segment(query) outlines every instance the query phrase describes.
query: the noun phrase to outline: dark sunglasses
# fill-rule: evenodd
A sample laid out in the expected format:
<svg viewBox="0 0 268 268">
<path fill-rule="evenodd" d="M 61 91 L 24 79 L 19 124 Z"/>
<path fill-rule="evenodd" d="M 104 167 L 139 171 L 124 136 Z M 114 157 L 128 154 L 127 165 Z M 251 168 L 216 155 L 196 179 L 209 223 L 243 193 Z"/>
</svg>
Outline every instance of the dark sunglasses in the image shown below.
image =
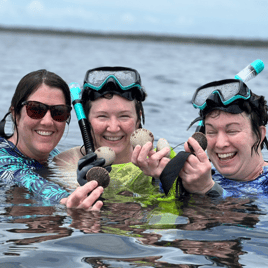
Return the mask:
<svg viewBox="0 0 268 268">
<path fill-rule="evenodd" d="M 26 105 L 26 111 L 28 116 L 33 119 L 42 119 L 46 114 L 49 109 L 52 117 L 54 121 L 62 122 L 67 121 L 70 117 L 70 113 L 72 109 L 72 107 L 68 105 L 51 105 L 51 106 L 40 102 L 34 101 L 24 101 L 21 106 Z"/>
</svg>

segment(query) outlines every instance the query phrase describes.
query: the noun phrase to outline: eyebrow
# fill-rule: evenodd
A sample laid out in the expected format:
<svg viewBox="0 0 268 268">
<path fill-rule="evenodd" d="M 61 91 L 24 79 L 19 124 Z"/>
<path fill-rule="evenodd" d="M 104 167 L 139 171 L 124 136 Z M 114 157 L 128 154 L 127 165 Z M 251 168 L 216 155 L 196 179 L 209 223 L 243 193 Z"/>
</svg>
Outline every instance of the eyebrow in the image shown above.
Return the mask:
<svg viewBox="0 0 268 268">
<path fill-rule="evenodd" d="M 236 125 L 240 126 L 241 124 L 237 122 L 232 122 L 228 124 L 224 127 L 228 127 L 227 128 L 231 126 L 232 125 Z M 213 125 L 209 123 L 205 123 L 205 126 L 210 126 L 214 128 L 214 126 Z"/>
</svg>

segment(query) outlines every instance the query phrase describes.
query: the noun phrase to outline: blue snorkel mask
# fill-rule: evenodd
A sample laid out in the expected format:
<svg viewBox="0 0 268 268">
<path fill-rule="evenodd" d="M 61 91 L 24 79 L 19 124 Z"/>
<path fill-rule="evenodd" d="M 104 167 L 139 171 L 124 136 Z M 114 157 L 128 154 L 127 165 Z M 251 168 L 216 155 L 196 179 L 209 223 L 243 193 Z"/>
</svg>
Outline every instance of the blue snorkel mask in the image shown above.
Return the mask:
<svg viewBox="0 0 268 268">
<path fill-rule="evenodd" d="M 242 113 L 244 110 L 242 106 L 243 102 L 247 101 L 255 107 L 258 108 L 258 101 L 252 95 L 252 93 L 245 83 L 240 80 L 234 79 L 224 79 L 226 80 L 215 81 L 204 85 L 198 88 L 195 92 L 192 99 L 192 103 L 194 107 L 200 109 L 200 117 L 196 118 L 190 125 L 191 127 L 195 122 L 200 121 L 196 131 L 205 132 L 203 124 L 206 115 L 210 112 L 214 110 L 221 110 L 229 113 L 236 114 Z"/>
<path fill-rule="evenodd" d="M 198 126 L 196 130 L 204 133 L 204 127 L 203 122 L 206 115 L 213 110 L 222 110 L 233 114 L 237 114 L 242 113 L 246 108 L 242 106 L 247 102 L 254 109 L 258 112 L 259 108 L 259 98 L 254 94 L 250 90 L 244 82 L 246 82 L 257 76 L 264 68 L 264 63 L 258 59 L 253 62 L 247 66 L 236 75 L 234 79 L 229 79 L 212 82 L 204 85 L 198 88 L 194 94 L 192 99 L 192 103 L 194 107 L 200 109 L 200 117 L 194 120 L 190 125 L 188 129 L 192 126 L 195 122 L 200 121 Z"/>
<path fill-rule="evenodd" d="M 193 96 L 192 101 L 193 106 L 200 109 L 201 111 L 205 110 L 208 105 L 208 102 L 213 102 L 221 106 L 227 106 L 237 100 L 241 99 L 246 100 L 250 98 L 251 94 L 250 90 L 245 83 L 240 80 L 234 79 L 225 79 L 227 80 L 222 80 L 209 83 L 202 86 L 198 88 Z"/>
<path fill-rule="evenodd" d="M 111 93 L 119 95 L 129 100 L 136 100 L 141 102 L 145 100 L 146 94 L 144 89 L 141 84 L 141 79 L 139 73 L 134 69 L 129 68 L 125 67 L 100 67 L 98 68 L 91 69 L 86 72 L 84 80 L 82 99 L 94 100 L 106 94 Z"/>
<path fill-rule="evenodd" d="M 93 101 L 99 98 L 108 94 L 116 94 L 130 101 L 136 101 L 140 111 L 142 115 L 142 123 L 145 123 L 144 109 L 143 108 L 142 103 L 145 99 L 147 95 L 145 90 L 141 83 L 141 79 L 139 73 L 134 69 L 125 67 L 121 67 L 101 67 L 88 70 L 85 75 L 83 88 L 82 95 L 82 100 L 85 104 L 88 100 Z"/>
</svg>

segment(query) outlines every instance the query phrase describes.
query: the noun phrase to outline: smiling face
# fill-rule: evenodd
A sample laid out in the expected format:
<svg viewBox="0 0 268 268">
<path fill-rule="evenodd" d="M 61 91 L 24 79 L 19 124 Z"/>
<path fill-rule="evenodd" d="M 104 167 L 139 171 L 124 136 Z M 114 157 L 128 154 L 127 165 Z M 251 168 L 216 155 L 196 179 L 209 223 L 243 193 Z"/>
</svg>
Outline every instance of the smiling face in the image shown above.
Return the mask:
<svg viewBox="0 0 268 268">
<path fill-rule="evenodd" d="M 47 161 L 49 154 L 56 146 L 60 140 L 64 132 L 66 122 L 58 122 L 52 119 L 49 109 L 43 118 L 39 119 L 33 119 L 28 116 L 26 112 L 26 108 L 24 104 L 21 110 L 20 116 L 17 119 L 17 128 L 19 140 L 18 141 L 17 147 L 24 155 L 34 159 L 41 163 Z M 64 95 L 62 90 L 42 84 L 36 91 L 29 96 L 28 101 L 37 101 L 49 105 L 65 105 L 66 103 Z M 15 132 L 13 136 L 9 140 L 15 144 L 16 144 L 17 140 L 17 133 Z"/>
<path fill-rule="evenodd" d="M 93 134 L 95 138 L 95 148 L 103 146 L 107 146 L 111 148 L 115 151 L 116 155 L 116 159 L 114 164 L 131 162 L 130 161 L 133 149 L 130 143 L 130 135 L 138 128 L 139 122 L 137 122 L 137 116 L 134 101 L 130 101 L 115 94 L 111 99 L 100 98 L 92 102 L 92 104 L 88 118 L 92 126 L 93 130 Z"/>
<path fill-rule="evenodd" d="M 221 111 L 214 111 L 206 116 L 205 123 L 206 134 L 208 145 L 207 152 L 210 159 L 218 171 L 227 178 L 244 181 L 248 181 L 256 178 L 264 163 L 260 148 L 258 148 L 258 154 L 251 148 L 256 141 L 256 137 L 253 133 L 251 126 L 250 118 L 245 113 L 237 114 L 232 114 Z M 261 126 L 262 141 L 265 135 L 265 127 Z"/>
</svg>

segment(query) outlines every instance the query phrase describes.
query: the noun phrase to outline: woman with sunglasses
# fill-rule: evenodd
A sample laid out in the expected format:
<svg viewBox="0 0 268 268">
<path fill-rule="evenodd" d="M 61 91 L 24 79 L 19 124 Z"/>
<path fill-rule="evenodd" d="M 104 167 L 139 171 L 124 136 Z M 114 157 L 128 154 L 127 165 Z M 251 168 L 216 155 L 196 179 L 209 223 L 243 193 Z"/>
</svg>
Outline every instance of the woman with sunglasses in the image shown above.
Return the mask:
<svg viewBox="0 0 268 268">
<path fill-rule="evenodd" d="M 88 209 L 100 209 L 103 203 L 99 201 L 92 207 L 93 204 L 103 191 L 102 187 L 96 188 L 98 182 L 89 183 L 70 194 L 58 185 L 45 179 L 38 174 L 48 163 L 53 157 L 60 152 L 55 148 L 62 136 L 66 125 L 70 121 L 71 101 L 69 87 L 62 78 L 55 74 L 46 70 L 40 70 L 29 73 L 22 78 L 17 87 L 12 99 L 9 111 L 0 123 L 0 181 L 10 185 L 16 185 L 27 189 L 39 199 L 46 200 L 52 202 L 59 202 L 69 207 L 74 207 Z M 14 126 L 14 133 L 10 135 L 5 134 L 5 124 L 7 116 L 11 116 Z M 93 192 L 88 196 L 91 191 Z"/>
<path fill-rule="evenodd" d="M 146 174 L 131 162 L 134 149 L 130 142 L 130 136 L 136 129 L 141 128 L 144 123 L 144 114 L 142 102 L 146 99 L 146 92 L 142 86 L 139 73 L 134 69 L 123 67 L 102 67 L 88 70 L 85 76 L 82 94 L 82 102 L 85 114 L 91 126 L 91 134 L 95 150 L 100 147 L 106 146 L 111 148 L 115 152 L 116 158 L 112 165 L 112 170 L 108 168 L 111 179 L 110 186 L 105 191 L 105 196 L 111 189 L 111 194 L 115 196 L 115 190 L 119 193 L 122 189 L 134 192 L 150 192 L 150 186 L 153 192 L 156 189 L 152 185 L 152 177 L 157 178 L 169 159 L 164 156 L 169 152 L 169 148 L 165 148 L 158 152 L 150 151 L 150 162 L 146 170 Z M 80 185 L 84 185 L 87 181 L 86 176 L 87 171 L 95 165 L 100 165 L 104 163 L 99 160 L 94 152 L 81 158 L 78 163 L 77 178 Z M 58 163 L 64 152 L 56 157 L 56 162 Z M 145 147 L 152 147 L 152 143 L 147 143 Z M 77 148 L 78 152 L 81 149 Z"/>
<path fill-rule="evenodd" d="M 264 96 L 259 96 L 253 93 L 242 81 L 234 79 L 228 79 L 210 83 L 198 88 L 195 93 L 192 100 L 194 107 L 200 109 L 199 116 L 190 126 L 197 121 L 203 122 L 199 125 L 198 130 L 206 134 L 207 142 L 207 155 L 199 145 L 193 138 L 189 138 L 188 142 L 193 148 L 195 153 L 190 156 L 179 174 L 182 180 L 183 185 L 187 191 L 191 193 L 210 194 L 218 196 L 223 196 L 264 195 L 268 193 L 268 163 L 264 161 L 263 156 L 261 151 L 264 147 L 268 148 L 268 142 L 266 136 L 266 127 L 268 119 L 268 107 Z M 190 152 L 187 142 L 185 144 L 185 150 Z M 210 160 L 213 165 L 213 174 L 212 176 Z"/>
</svg>

